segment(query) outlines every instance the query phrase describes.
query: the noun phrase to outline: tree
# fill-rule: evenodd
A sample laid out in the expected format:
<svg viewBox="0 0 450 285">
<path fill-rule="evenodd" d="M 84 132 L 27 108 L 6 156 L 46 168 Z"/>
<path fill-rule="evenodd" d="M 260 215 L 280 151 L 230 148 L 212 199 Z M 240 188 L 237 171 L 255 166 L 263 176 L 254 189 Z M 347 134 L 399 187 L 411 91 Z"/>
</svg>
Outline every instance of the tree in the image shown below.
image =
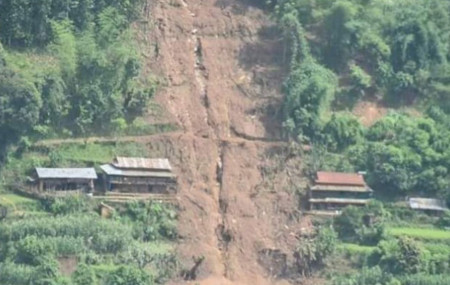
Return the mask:
<svg viewBox="0 0 450 285">
<path fill-rule="evenodd" d="M 33 83 L 27 80 L 19 74 L 9 69 L 9 68 L 5 60 L 0 58 L 0 137 L 1 137 L 0 141 L 6 141 L 10 138 L 17 138 L 22 134 L 29 130 L 38 122 L 42 101 L 39 93 Z"/>
<path fill-rule="evenodd" d="M 357 119 L 353 116 L 349 114 L 341 114 L 333 114 L 329 122 L 325 125 L 324 130 L 327 136 L 327 142 L 331 150 L 337 150 L 341 151 L 349 146 L 360 143 L 363 139 L 363 129 L 361 125 Z"/>
<path fill-rule="evenodd" d="M 313 138 L 318 136 L 322 126 L 322 117 L 323 113 L 328 107 L 333 98 L 337 83 L 336 77 L 333 73 L 310 58 L 306 58 L 298 65 L 292 71 L 284 86 L 286 97 L 283 108 L 285 119 L 295 126 L 293 134 L 294 137 L 303 136 Z"/>
<path fill-rule="evenodd" d="M 374 251 L 372 259 L 385 271 L 395 274 L 412 274 L 420 272 L 423 267 L 423 262 L 422 258 L 423 252 L 422 248 L 413 240 L 407 237 L 399 237 L 401 238 L 384 240 L 380 242 L 376 250 Z"/>
<path fill-rule="evenodd" d="M 324 36 L 327 40 L 325 51 L 326 62 L 333 68 L 337 68 L 343 64 L 347 58 L 347 55 L 349 50 L 351 38 L 351 32 L 349 24 L 351 23 L 357 14 L 358 10 L 356 5 L 350 1 L 338 1 L 333 4 L 324 21 L 325 34 Z"/>
</svg>

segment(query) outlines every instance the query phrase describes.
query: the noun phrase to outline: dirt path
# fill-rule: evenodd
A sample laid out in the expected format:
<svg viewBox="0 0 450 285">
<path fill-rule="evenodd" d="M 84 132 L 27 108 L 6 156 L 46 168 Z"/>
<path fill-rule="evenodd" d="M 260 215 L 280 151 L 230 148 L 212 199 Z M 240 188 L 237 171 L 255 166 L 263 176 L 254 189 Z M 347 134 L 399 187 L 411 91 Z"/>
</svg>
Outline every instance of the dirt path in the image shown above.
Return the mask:
<svg viewBox="0 0 450 285">
<path fill-rule="evenodd" d="M 159 0 L 148 2 L 148 18 L 155 28 L 148 34 L 141 36 L 148 50 L 146 69 L 157 70 L 165 83 L 158 93 L 156 99 L 170 115 L 170 119 L 183 128 L 181 133 L 147 137 L 145 141 L 153 154 L 169 157 L 178 172 L 179 192 L 181 204 L 179 231 L 181 238 L 179 249 L 180 255 L 187 266 L 191 265 L 193 256 L 205 256 L 205 261 L 200 268 L 195 284 L 278 284 L 274 275 L 283 275 L 262 264 L 261 255 L 269 249 L 278 249 L 290 256 L 295 245 L 298 220 L 294 219 L 296 211 L 296 200 L 291 188 L 298 182 L 300 165 L 276 154 L 285 151 L 286 145 L 280 139 L 280 124 L 276 113 L 282 98 L 279 90 L 284 74 L 281 64 L 281 41 L 273 25 L 261 9 L 253 4 L 261 1 L 203 0 Z M 174 284 L 183 282 L 177 279 Z"/>
</svg>

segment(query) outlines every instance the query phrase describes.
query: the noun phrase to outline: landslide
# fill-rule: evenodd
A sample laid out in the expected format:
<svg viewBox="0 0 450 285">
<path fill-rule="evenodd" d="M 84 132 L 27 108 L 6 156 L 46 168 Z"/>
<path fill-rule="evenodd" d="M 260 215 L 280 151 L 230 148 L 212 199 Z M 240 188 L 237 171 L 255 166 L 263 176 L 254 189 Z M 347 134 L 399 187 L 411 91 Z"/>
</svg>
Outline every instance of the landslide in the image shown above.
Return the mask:
<svg viewBox="0 0 450 285">
<path fill-rule="evenodd" d="M 199 0 L 158 0 L 148 2 L 146 9 L 147 19 L 152 28 L 140 36 L 141 48 L 146 58 L 146 70 L 156 71 L 162 81 L 156 99 L 166 112 L 166 116 L 170 121 L 179 125 L 182 131 L 149 138 L 147 144 L 154 154 L 169 157 L 178 174 L 180 208 L 179 219 L 179 232 L 181 237 L 179 252 L 185 267 L 193 266 L 192 258 L 202 256 L 206 258 L 197 273 L 195 284 L 277 284 L 284 277 L 285 267 L 275 271 L 272 266 L 261 261 L 264 252 L 280 251 L 290 259 L 301 222 L 296 210 L 298 204 L 293 189 L 303 182 L 300 172 L 301 162 L 288 158 L 287 144 L 280 139 L 280 121 L 277 114 L 282 98 L 280 87 L 286 72 L 283 68 L 283 53 L 281 37 L 273 23 L 255 1 Z M 185 282 L 179 279 L 174 284 Z"/>
</svg>

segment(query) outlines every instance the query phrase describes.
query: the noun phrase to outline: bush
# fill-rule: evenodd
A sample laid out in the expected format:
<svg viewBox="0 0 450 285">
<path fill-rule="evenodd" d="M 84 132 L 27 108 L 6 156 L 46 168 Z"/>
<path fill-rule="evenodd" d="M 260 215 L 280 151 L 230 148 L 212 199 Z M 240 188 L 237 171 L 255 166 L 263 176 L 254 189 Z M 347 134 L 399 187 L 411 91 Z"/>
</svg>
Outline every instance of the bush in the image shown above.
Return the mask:
<svg viewBox="0 0 450 285">
<path fill-rule="evenodd" d="M 324 131 L 326 135 L 326 142 L 330 149 L 331 150 L 345 150 L 348 146 L 356 144 L 363 140 L 363 129 L 357 118 L 352 115 L 348 114 L 333 114 L 330 120 L 325 126 Z"/>
<path fill-rule="evenodd" d="M 39 285 L 59 285 L 59 284 L 63 285 L 63 283 L 59 282 L 60 278 L 59 267 L 58 263 L 53 257 L 49 256 L 41 256 L 40 259 L 40 264 L 36 268 L 33 276 L 33 280 L 34 284 Z"/>
<path fill-rule="evenodd" d="M 448 210 L 444 212 L 444 213 L 439 219 L 437 223 L 438 226 L 444 228 L 449 228 L 450 226 L 450 211 Z"/>
<path fill-rule="evenodd" d="M 111 274 L 106 283 L 106 285 L 150 285 L 154 283 L 150 275 L 145 272 L 144 270 L 129 266 L 121 266 Z"/>
<path fill-rule="evenodd" d="M 72 278 L 74 284 L 77 285 L 93 285 L 97 284 L 94 272 L 88 265 L 82 263 L 80 264 L 79 264 L 75 272 L 73 273 Z"/>
<path fill-rule="evenodd" d="M 403 285 L 391 275 L 383 271 L 382 271 L 380 267 L 376 266 L 377 267 L 369 268 L 365 267 L 358 273 L 351 275 L 340 276 L 333 279 L 332 282 L 333 285 L 376 285 L 380 284 L 387 285 Z"/>
<path fill-rule="evenodd" d="M 51 204 L 49 208 L 50 212 L 58 215 L 62 214 L 65 215 L 70 214 L 87 212 L 91 209 L 90 204 L 89 198 L 85 196 L 77 195 L 73 195 L 75 196 L 71 196 L 63 198 L 56 198 Z"/>
<path fill-rule="evenodd" d="M 335 251 L 337 242 L 337 236 L 334 230 L 330 228 L 322 228 L 318 230 L 316 237 L 304 237 L 300 238 L 297 248 L 294 254 L 296 261 L 298 269 L 304 273 L 302 274 L 310 275 L 314 269 L 316 269 L 322 266 L 325 259 Z"/>
<path fill-rule="evenodd" d="M 418 243 L 411 239 L 406 237 L 401 237 L 397 239 L 390 239 L 381 241 L 376 249 L 370 258 L 372 263 L 379 265 L 384 271 L 396 274 L 414 274 L 425 270 L 426 266 L 426 261 L 424 258 L 424 250 Z"/>
<path fill-rule="evenodd" d="M 371 87 L 371 83 L 372 81 L 371 76 L 360 67 L 353 63 L 350 66 L 350 76 L 352 83 L 356 88 L 361 89 L 366 89 L 370 87 Z"/>
<path fill-rule="evenodd" d="M 134 222 L 134 236 L 145 241 L 151 241 L 161 238 L 173 239 L 177 236 L 176 225 L 176 212 L 172 209 L 159 203 L 149 202 L 150 203 L 136 202 L 128 203 L 124 214 Z"/>
<path fill-rule="evenodd" d="M 9 262 L 0 263 L 0 284 L 5 285 L 19 285 L 30 284 L 34 274 L 35 269 L 31 266 L 22 264 L 17 264 Z"/>
<path fill-rule="evenodd" d="M 16 220 L 6 224 L 0 224 L 0 240 L 5 242 L 10 241 L 17 241 L 29 235 L 34 235 L 40 238 L 45 237 L 70 236 L 75 237 L 84 237 L 86 240 L 96 236 L 102 235 L 106 236 L 111 235 L 130 235 L 131 231 L 131 227 L 116 221 L 111 221 L 102 219 L 97 215 L 72 215 L 70 216 L 62 216 L 38 218 L 31 218 L 24 220 Z"/>
<path fill-rule="evenodd" d="M 367 245 L 375 245 L 385 236 L 385 221 L 388 214 L 385 210 L 381 202 L 375 201 L 371 201 L 366 207 L 358 207 L 350 206 L 345 208 L 340 216 L 337 216 L 334 220 L 334 224 L 340 238 L 346 241 L 359 243 Z"/>
<path fill-rule="evenodd" d="M 450 284 L 450 276 L 448 275 L 434 275 L 420 274 L 417 274 L 413 275 L 407 275 L 403 276 L 400 278 L 401 282 L 402 285 L 446 285 Z"/>
<path fill-rule="evenodd" d="M 16 261 L 20 263 L 31 265 L 40 265 L 42 260 L 40 259 L 44 256 L 50 255 L 54 252 L 54 248 L 51 244 L 43 242 L 37 237 L 33 235 L 26 237 L 18 242 L 17 247 Z"/>
</svg>

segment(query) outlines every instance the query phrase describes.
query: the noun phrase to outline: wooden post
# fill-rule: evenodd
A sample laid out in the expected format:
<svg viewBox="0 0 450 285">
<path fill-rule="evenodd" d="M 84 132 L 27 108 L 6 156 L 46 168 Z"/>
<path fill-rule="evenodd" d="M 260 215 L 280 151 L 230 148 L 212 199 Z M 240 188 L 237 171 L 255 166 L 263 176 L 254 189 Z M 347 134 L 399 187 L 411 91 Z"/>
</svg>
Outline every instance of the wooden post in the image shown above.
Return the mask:
<svg viewBox="0 0 450 285">
<path fill-rule="evenodd" d="M 43 192 L 44 188 L 44 184 L 43 180 L 39 180 L 39 190 L 38 188 L 39 192 Z"/>
<path fill-rule="evenodd" d="M 89 188 L 90 192 L 92 192 L 93 193 L 95 189 L 94 188 L 94 183 L 92 178 L 89 182 L 89 186 L 90 190 Z"/>
</svg>

